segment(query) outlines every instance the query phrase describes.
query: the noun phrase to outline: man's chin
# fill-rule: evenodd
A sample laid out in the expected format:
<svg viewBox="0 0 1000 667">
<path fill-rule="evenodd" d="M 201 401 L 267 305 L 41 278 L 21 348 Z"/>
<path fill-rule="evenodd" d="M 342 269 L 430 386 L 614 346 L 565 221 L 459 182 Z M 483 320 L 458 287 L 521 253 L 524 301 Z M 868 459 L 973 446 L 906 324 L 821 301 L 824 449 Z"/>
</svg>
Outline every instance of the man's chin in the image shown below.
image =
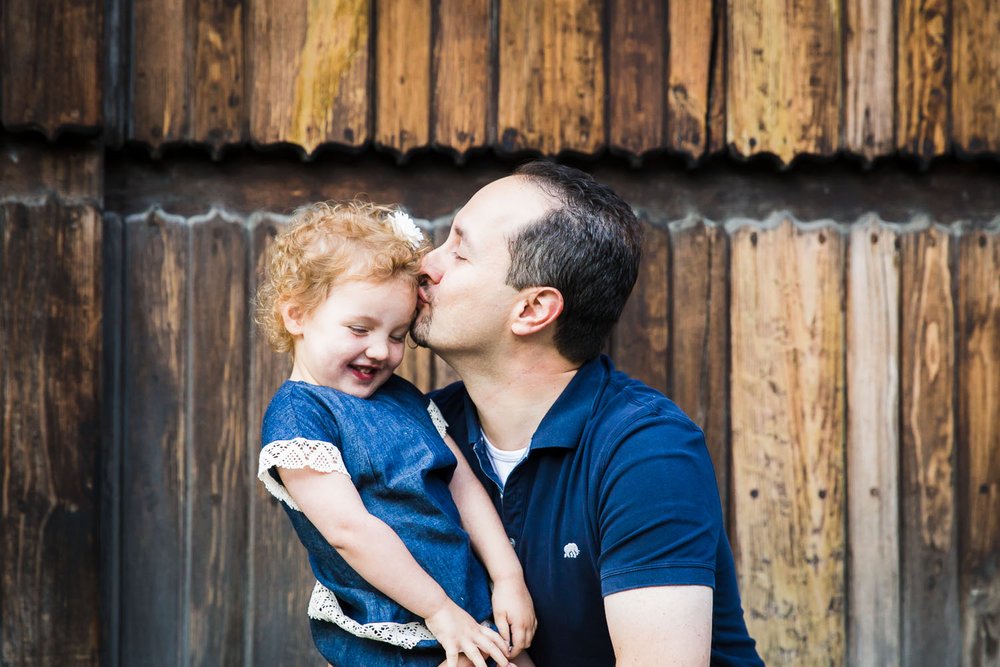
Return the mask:
<svg viewBox="0 0 1000 667">
<path fill-rule="evenodd" d="M 412 340 L 419 346 L 427 348 L 430 347 L 429 342 L 429 336 L 430 320 L 429 316 L 425 316 L 417 318 L 412 325 L 409 333 Z"/>
</svg>

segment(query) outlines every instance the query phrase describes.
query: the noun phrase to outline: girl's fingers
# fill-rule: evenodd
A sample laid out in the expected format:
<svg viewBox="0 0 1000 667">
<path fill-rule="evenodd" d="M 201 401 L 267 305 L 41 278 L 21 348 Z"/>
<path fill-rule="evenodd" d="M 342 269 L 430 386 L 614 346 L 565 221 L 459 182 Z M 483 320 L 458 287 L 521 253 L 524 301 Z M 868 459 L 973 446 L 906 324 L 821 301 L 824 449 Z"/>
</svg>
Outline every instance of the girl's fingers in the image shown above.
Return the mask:
<svg viewBox="0 0 1000 667">
<path fill-rule="evenodd" d="M 506 643 L 496 632 L 488 628 L 483 628 L 484 633 L 481 649 L 493 658 L 500 667 L 503 667 L 508 664 L 507 656 L 508 650 Z"/>
<path fill-rule="evenodd" d="M 513 644 L 511 633 L 511 627 L 507 618 L 505 615 L 499 615 L 495 620 L 499 633 L 502 638 L 508 646 Z"/>
</svg>

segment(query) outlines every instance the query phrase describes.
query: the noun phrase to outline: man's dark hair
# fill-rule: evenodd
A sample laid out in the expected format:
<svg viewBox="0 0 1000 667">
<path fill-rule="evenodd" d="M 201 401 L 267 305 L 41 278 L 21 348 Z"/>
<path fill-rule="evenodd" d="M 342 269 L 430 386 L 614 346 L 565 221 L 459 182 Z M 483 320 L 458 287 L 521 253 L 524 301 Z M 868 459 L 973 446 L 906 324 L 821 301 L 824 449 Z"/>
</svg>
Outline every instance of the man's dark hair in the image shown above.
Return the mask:
<svg viewBox="0 0 1000 667">
<path fill-rule="evenodd" d="M 642 246 L 642 227 L 629 205 L 611 189 L 580 170 L 546 161 L 533 161 L 519 167 L 514 174 L 529 180 L 546 194 L 557 200 L 559 204 L 537 220 L 525 226 L 508 240 L 511 263 L 505 282 L 516 289 L 544 286 L 557 288 L 564 298 L 564 310 L 556 321 L 554 340 L 558 351 L 570 361 L 581 363 L 596 357 L 619 317 L 637 278 Z"/>
</svg>

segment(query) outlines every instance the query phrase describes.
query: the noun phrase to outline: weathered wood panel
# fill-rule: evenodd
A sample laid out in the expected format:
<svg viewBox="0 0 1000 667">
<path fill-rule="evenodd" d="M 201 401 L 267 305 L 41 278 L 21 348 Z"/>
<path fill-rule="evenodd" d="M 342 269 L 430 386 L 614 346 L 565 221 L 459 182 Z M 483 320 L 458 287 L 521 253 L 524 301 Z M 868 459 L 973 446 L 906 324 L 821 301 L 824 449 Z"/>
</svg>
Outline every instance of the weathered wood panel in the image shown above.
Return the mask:
<svg viewBox="0 0 1000 667">
<path fill-rule="evenodd" d="M 867 160 L 892 152 L 894 148 L 894 125 L 895 115 L 893 90 L 895 69 L 893 0 L 847 0 L 844 6 L 845 22 L 844 72 L 845 76 L 844 105 L 844 143 L 847 150 L 863 155 Z"/>
<path fill-rule="evenodd" d="M 664 82 L 667 78 L 666 48 L 667 30 L 666 7 L 664 3 L 653 0 L 613 0 L 609 3 L 610 22 L 607 27 L 609 44 L 608 65 L 608 137 L 610 147 L 636 155 L 661 148 L 664 142 L 665 99 Z"/>
<path fill-rule="evenodd" d="M 959 242 L 958 303 L 958 430 L 960 437 L 959 515 L 961 519 L 961 599 L 963 644 L 962 665 L 1000 665 L 1000 512 L 1000 335 L 1000 228 L 966 233 Z"/>
<path fill-rule="evenodd" d="M 728 280 L 728 238 L 723 227 L 698 220 L 688 220 L 670 225 L 672 247 L 670 285 L 671 333 L 672 341 L 670 370 L 671 398 L 703 429 L 714 466 L 724 513 L 728 514 L 730 452 L 728 415 L 729 399 L 728 338 L 729 323 Z"/>
<path fill-rule="evenodd" d="M 695 159 L 700 158 L 705 152 L 708 145 L 707 136 L 713 39 L 713 4 L 705 0 L 673 0 L 669 3 L 669 54 L 668 58 L 667 147 L 672 150 L 685 153 Z"/>
<path fill-rule="evenodd" d="M 227 144 L 240 142 L 243 138 L 246 114 L 244 100 L 243 21 L 244 9 L 242 0 L 211 0 L 207 2 L 192 3 L 185 0 L 135 0 L 133 7 L 133 52 L 132 111 L 129 138 L 148 143 L 157 153 L 164 143 L 186 141 L 208 144 L 216 154 Z"/>
<path fill-rule="evenodd" d="M 665 394 L 669 393 L 668 369 L 669 365 L 669 278 L 670 274 L 669 235 L 665 227 L 647 221 L 644 225 L 643 256 L 635 286 L 616 326 L 611 341 L 613 359 L 618 368 Z"/>
<path fill-rule="evenodd" d="M 709 154 L 723 151 L 727 145 L 726 95 L 728 88 L 727 64 L 728 40 L 728 0 L 712 0 L 713 10 L 713 44 L 712 59 L 710 70 L 709 107 L 707 125 Z"/>
<path fill-rule="evenodd" d="M 369 0 L 338 0 L 321 4 L 304 0 L 258 0 L 250 4 L 248 67 L 249 122 L 251 139 L 258 144 L 290 143 L 302 147 L 306 154 L 311 154 L 323 143 L 336 143 L 354 147 L 363 145 L 369 137 L 368 121 L 369 105 L 368 86 Z"/>
<path fill-rule="evenodd" d="M 896 95 L 896 145 L 899 150 L 925 160 L 948 149 L 949 99 L 948 55 L 950 36 L 949 0 L 898 0 L 896 7 L 897 26 Z"/>
<path fill-rule="evenodd" d="M 498 143 L 502 151 L 538 150 L 546 154 L 557 154 L 565 150 L 591 154 L 605 144 L 604 98 L 605 92 L 604 55 L 601 24 L 603 3 L 599 0 L 557 0 L 540 4 L 531 0 L 505 0 L 500 4 L 499 31 Z"/>
<path fill-rule="evenodd" d="M 124 349 L 122 485 L 121 608 L 121 663 L 141 662 L 148 665 L 176 666 L 186 663 L 187 634 L 186 613 L 190 597 L 188 545 L 191 537 L 188 509 L 190 420 L 188 394 L 188 301 L 189 229 L 183 220 L 153 212 L 126 220 L 125 236 Z"/>
<path fill-rule="evenodd" d="M 434 26 L 433 62 L 433 145 L 453 151 L 461 158 L 469 149 L 491 144 L 494 140 L 488 134 L 493 96 L 493 77 L 492 54 L 494 50 L 490 11 L 491 3 L 487 0 L 439 0 L 433 12 L 438 25 Z"/>
<path fill-rule="evenodd" d="M 0 145 L 0 197 L 14 196 L 26 200 L 40 201 L 47 196 L 54 195 L 62 201 L 71 201 L 98 205 L 103 193 L 104 169 L 103 152 L 94 144 L 59 146 L 33 141 L 2 141 Z"/>
<path fill-rule="evenodd" d="M 843 664 L 845 658 L 844 575 L 845 542 L 843 314 L 841 310 L 843 245 L 839 231 L 828 227 L 805 229 L 786 220 L 773 229 L 742 226 L 732 234 L 731 295 L 732 386 L 731 391 L 734 550 L 748 626 L 767 664 Z"/>
<path fill-rule="evenodd" d="M 0 373 L 0 468 L 3 480 L 0 508 L 0 658 L 2 664 L 47 665 L 99 665 L 100 602 L 98 455 L 100 449 L 101 369 L 102 353 L 101 218 L 94 208 L 84 205 L 63 205 L 50 200 L 38 205 L 0 204 Z"/>
<path fill-rule="evenodd" d="M 873 218 L 862 224 L 855 224 L 850 233 L 847 296 L 847 495 L 850 559 L 848 586 L 848 665 L 900 665 L 899 482 L 899 255 L 896 231 Z"/>
<path fill-rule="evenodd" d="M 312 643 L 306 611 L 315 579 L 308 564 L 307 555 L 283 509 L 256 478 L 261 441 L 260 427 L 266 408 L 274 393 L 291 371 L 291 356 L 273 352 L 262 334 L 255 327 L 250 335 L 248 413 L 245 474 L 250 476 L 254 488 L 249 500 L 250 532 L 249 556 L 250 570 L 248 597 L 248 636 L 249 664 L 282 667 L 325 664 Z M 255 216 L 251 232 L 254 272 L 251 279 L 255 291 L 263 273 L 266 251 L 283 223 L 281 218 L 269 216 Z"/>
<path fill-rule="evenodd" d="M 0 98 L 2 102 L 2 125 L 7 126 L 25 126 L 38 128 L 51 139 L 65 126 L 99 129 L 103 122 L 104 48 L 104 3 L 100 0 L 5 0 L 0 6 Z"/>
<path fill-rule="evenodd" d="M 431 29 L 430 0 L 412 0 L 405 2 L 394 0 L 376 0 L 376 107 L 375 142 L 403 154 L 415 148 L 426 146 L 430 141 L 431 63 Z"/>
<path fill-rule="evenodd" d="M 955 495 L 954 355 L 952 281 L 949 266 L 950 237 L 947 231 L 933 227 L 902 236 L 901 405 L 902 424 L 901 474 L 901 523 L 902 653 L 904 665 L 959 665 L 961 643 L 959 629 Z"/>
<path fill-rule="evenodd" d="M 829 154 L 838 148 L 839 121 L 841 36 L 839 4 L 821 0 L 797 0 L 781 4 L 758 0 L 729 0 L 728 71 L 728 138 L 735 151 L 743 156 L 764 152 L 774 153 L 785 165 L 800 153 Z"/>
<path fill-rule="evenodd" d="M 950 55 L 952 88 L 950 97 L 952 120 L 952 138 L 958 150 L 967 153 L 1000 152 L 1000 49 L 996 48 L 997 37 L 1000 33 L 1000 3 L 977 0 L 952 0 L 952 41 Z"/>
<path fill-rule="evenodd" d="M 255 478 L 250 475 L 246 453 L 247 429 L 246 385 L 247 315 L 247 253 L 245 229 L 241 221 L 214 212 L 203 218 L 190 221 L 191 231 L 190 353 L 191 369 L 188 409 L 192 420 L 189 459 L 189 491 L 186 500 L 190 517 L 191 596 L 188 603 L 189 625 L 188 654 L 191 665 L 242 664 L 246 600 L 249 492 Z"/>
</svg>

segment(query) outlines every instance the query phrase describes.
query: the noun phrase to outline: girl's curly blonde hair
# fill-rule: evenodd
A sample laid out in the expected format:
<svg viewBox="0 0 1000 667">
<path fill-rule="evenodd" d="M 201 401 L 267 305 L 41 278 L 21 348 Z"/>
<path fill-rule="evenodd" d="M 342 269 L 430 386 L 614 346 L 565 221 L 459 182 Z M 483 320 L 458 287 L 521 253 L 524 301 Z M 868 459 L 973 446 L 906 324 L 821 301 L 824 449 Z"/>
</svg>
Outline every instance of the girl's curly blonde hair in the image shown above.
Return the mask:
<svg viewBox="0 0 1000 667">
<path fill-rule="evenodd" d="M 406 277 L 418 282 L 420 260 L 430 247 L 425 237 L 415 248 L 412 240 L 404 236 L 391 221 L 402 214 L 396 208 L 355 200 L 343 203 L 317 203 L 298 209 L 287 227 L 277 235 L 269 251 L 264 277 L 256 296 L 256 321 L 274 349 L 279 352 L 293 352 L 294 339 L 284 326 L 281 309 L 284 304 L 292 303 L 308 316 L 326 299 L 335 284 L 348 279 L 386 280 L 397 277 Z"/>
</svg>

